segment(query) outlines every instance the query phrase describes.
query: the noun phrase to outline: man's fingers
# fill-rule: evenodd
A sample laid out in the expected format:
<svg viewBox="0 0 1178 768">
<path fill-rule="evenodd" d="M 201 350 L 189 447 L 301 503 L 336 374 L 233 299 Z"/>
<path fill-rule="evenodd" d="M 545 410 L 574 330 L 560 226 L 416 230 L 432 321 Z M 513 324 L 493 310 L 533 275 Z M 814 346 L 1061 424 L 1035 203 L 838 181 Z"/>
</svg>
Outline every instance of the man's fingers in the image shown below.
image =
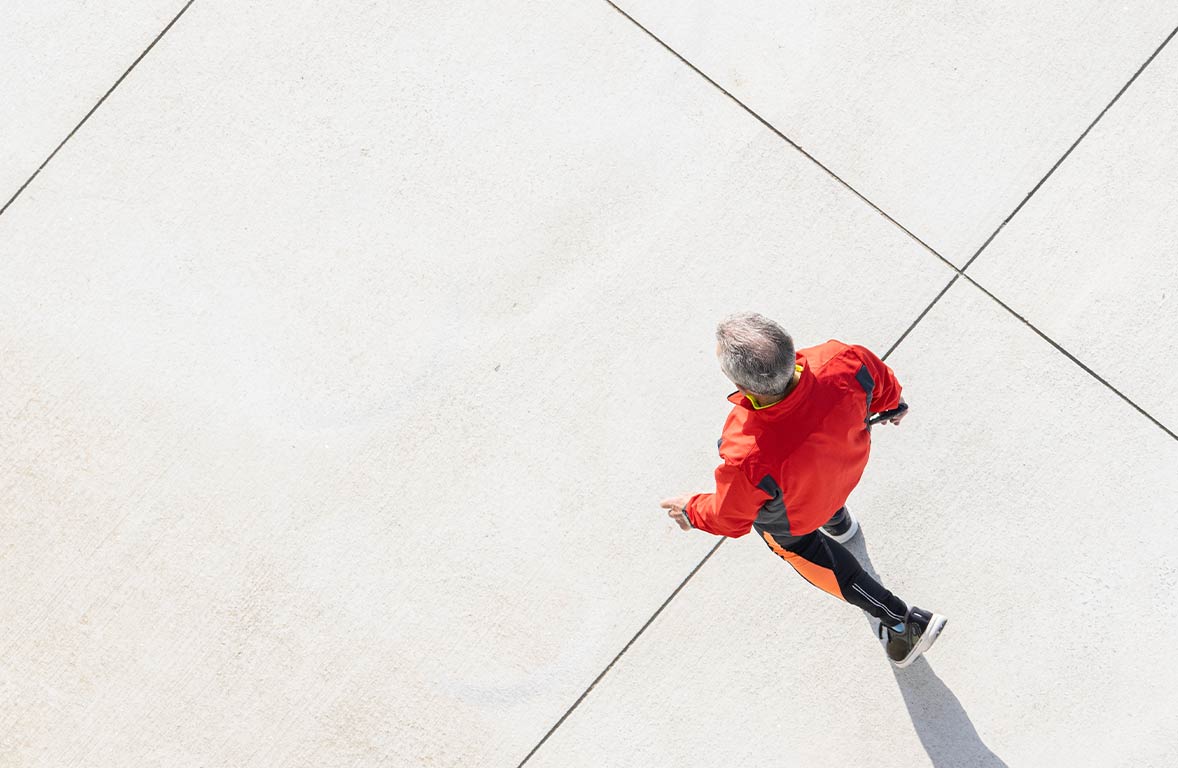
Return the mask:
<svg viewBox="0 0 1178 768">
<path fill-rule="evenodd" d="M 679 526 L 682 530 L 691 530 L 692 527 L 686 515 L 685 509 L 691 498 L 687 493 L 682 495 L 666 498 L 659 502 L 660 507 L 666 509 L 668 516 L 672 518 Z"/>
<path fill-rule="evenodd" d="M 686 517 L 685 510 L 677 503 L 667 505 L 667 514 L 683 531 L 691 530 L 692 527 Z"/>
</svg>

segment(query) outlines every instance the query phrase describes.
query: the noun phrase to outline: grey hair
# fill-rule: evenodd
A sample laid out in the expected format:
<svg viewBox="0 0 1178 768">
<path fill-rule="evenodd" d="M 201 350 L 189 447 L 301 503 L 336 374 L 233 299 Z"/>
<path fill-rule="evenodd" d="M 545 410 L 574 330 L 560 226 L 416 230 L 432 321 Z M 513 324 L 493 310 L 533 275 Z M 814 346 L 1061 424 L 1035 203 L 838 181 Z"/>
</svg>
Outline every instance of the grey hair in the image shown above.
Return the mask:
<svg viewBox="0 0 1178 768">
<path fill-rule="evenodd" d="M 795 372 L 795 348 L 791 336 L 777 323 L 757 313 L 739 313 L 728 316 L 718 324 L 716 332 L 720 365 L 726 376 L 742 389 L 756 395 L 778 395 L 787 391 Z"/>
</svg>

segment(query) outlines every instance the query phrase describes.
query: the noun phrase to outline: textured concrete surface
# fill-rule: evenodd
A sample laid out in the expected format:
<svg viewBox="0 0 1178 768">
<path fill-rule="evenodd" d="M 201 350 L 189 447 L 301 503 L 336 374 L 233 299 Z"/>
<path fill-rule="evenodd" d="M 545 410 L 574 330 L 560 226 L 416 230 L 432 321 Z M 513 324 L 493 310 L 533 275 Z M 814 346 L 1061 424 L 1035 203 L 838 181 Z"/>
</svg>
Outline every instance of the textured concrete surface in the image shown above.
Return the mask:
<svg viewBox="0 0 1178 768">
<path fill-rule="evenodd" d="M 183 6 L 182 0 L 105 0 L 101 4 L 74 0 L 40 0 L 36 2 L 4 1 L 0 9 L 0 100 L 0 207 L 11 197 L 143 51 Z"/>
<path fill-rule="evenodd" d="M 531 765 L 1168 765 L 1178 760 L 1178 680 L 1166 660 L 1178 622 L 1168 600 L 1178 572 L 1168 525 L 1178 507 L 1178 441 L 970 282 L 931 253 L 603 2 L 346 7 L 197 0 L 0 218 L 0 766 L 500 766 Z M 867 534 L 856 546 L 893 590 L 952 617 L 929 662 L 893 672 L 860 613 L 811 590 L 754 539 L 726 541 L 641 632 L 716 542 L 674 529 L 655 504 L 660 495 L 707 485 L 728 389 L 712 358 L 711 328 L 721 315 L 749 307 L 780 318 L 802 343 L 840 337 L 892 353 L 915 411 L 902 428 L 885 430 L 855 502 Z M 1130 300 L 1178 290 L 1164 201 L 1173 199 L 1173 53 L 1165 50 L 967 273 L 1156 419 L 1172 425 L 1161 372 L 1178 362 L 1162 300 Z M 1165 37 L 1156 7 L 1115 14 L 1098 7 L 1000 28 L 1020 65 L 985 49 L 1000 31 L 955 8 L 936 11 L 974 75 L 937 108 L 957 114 L 995 79 L 1010 106 L 1042 95 L 1017 67 L 1062 67 L 1086 40 L 1091 69 L 1034 115 L 994 109 L 1003 151 L 985 160 L 933 153 L 955 131 L 909 110 L 929 82 L 904 78 L 917 43 L 944 44 L 911 31 L 813 52 L 812 65 L 845 66 L 848 50 L 878 56 L 877 71 L 913 90 L 874 111 L 926 149 L 911 191 L 893 199 L 868 188 L 873 177 L 905 188 L 885 161 L 849 182 L 918 236 L 933 221 L 945 243 L 979 246 Z M 79 1 L 21 13 L 19 73 L 2 86 L 33 105 L 16 115 L 0 178 L 6 201 L 180 7 L 112 5 L 106 32 Z M 700 2 L 680 14 L 711 57 L 736 68 L 769 37 L 770 23 L 744 40 Z M 859 100 L 832 79 L 806 120 L 836 136 Z M 1099 207 L 1131 235 L 1114 254 L 1088 221 Z M 908 151 L 887 132 L 854 139 L 883 159 Z M 985 177 L 978 190 L 921 182 L 931 174 Z M 1107 341 L 1086 330 L 1082 296 L 1099 306 Z M 841 148 L 806 147 L 836 172 Z M 843 17 L 818 25 L 842 33 L 865 22 Z"/>
<path fill-rule="evenodd" d="M 929 0 L 899 3 L 830 3 L 819 0 L 700 0 L 687 4 L 673 0 L 615 0 L 619 6 L 948 259 L 962 267 L 1178 24 L 1178 8 L 1166 0 L 1128 4 L 1096 0 L 976 3 Z"/>
<path fill-rule="evenodd" d="M 969 269 L 971 276 L 1174 432 L 1178 434 L 1178 403 L 1174 396 L 1174 351 L 1178 345 L 1178 183 L 1178 126 L 1172 117 L 1178 113 L 1178 48 L 1169 45 L 1051 179 Z"/>
</svg>

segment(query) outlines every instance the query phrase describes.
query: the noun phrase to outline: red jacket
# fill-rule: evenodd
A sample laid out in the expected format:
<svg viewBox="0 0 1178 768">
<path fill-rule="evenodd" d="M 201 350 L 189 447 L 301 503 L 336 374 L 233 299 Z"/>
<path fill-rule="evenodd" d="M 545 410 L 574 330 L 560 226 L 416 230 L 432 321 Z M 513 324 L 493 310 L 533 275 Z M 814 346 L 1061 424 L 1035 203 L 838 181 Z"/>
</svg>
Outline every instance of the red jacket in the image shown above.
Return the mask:
<svg viewBox="0 0 1178 768">
<path fill-rule="evenodd" d="M 902 389 L 891 369 L 866 348 L 833 341 L 796 352 L 801 371 L 799 383 L 782 402 L 758 409 L 739 391 L 728 398 L 735 405 L 727 419 L 719 447 L 723 463 L 715 470 L 716 492 L 692 496 L 685 511 L 694 527 L 714 534 L 735 537 L 745 535 L 754 524 L 776 535 L 803 535 L 820 527 L 840 508 L 861 477 L 870 453 L 870 433 L 865 421 L 873 414 L 898 407 Z"/>
</svg>

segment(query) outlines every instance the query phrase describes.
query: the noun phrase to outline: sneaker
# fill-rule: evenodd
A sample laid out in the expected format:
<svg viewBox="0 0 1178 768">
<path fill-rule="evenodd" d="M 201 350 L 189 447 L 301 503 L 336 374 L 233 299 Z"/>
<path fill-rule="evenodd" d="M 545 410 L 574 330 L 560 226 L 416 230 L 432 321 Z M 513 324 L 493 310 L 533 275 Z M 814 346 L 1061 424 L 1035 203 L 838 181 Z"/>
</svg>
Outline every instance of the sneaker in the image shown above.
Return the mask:
<svg viewBox="0 0 1178 768">
<path fill-rule="evenodd" d="M 912 606 L 908 612 L 904 631 L 898 632 L 883 623 L 880 624 L 880 639 L 885 640 L 887 653 L 892 662 L 899 668 L 907 667 L 932 646 L 947 622 L 946 617 Z"/>
<path fill-rule="evenodd" d="M 819 530 L 838 543 L 845 543 L 855 536 L 859 529 L 859 524 L 845 506 L 832 516 L 831 520 Z"/>
</svg>

